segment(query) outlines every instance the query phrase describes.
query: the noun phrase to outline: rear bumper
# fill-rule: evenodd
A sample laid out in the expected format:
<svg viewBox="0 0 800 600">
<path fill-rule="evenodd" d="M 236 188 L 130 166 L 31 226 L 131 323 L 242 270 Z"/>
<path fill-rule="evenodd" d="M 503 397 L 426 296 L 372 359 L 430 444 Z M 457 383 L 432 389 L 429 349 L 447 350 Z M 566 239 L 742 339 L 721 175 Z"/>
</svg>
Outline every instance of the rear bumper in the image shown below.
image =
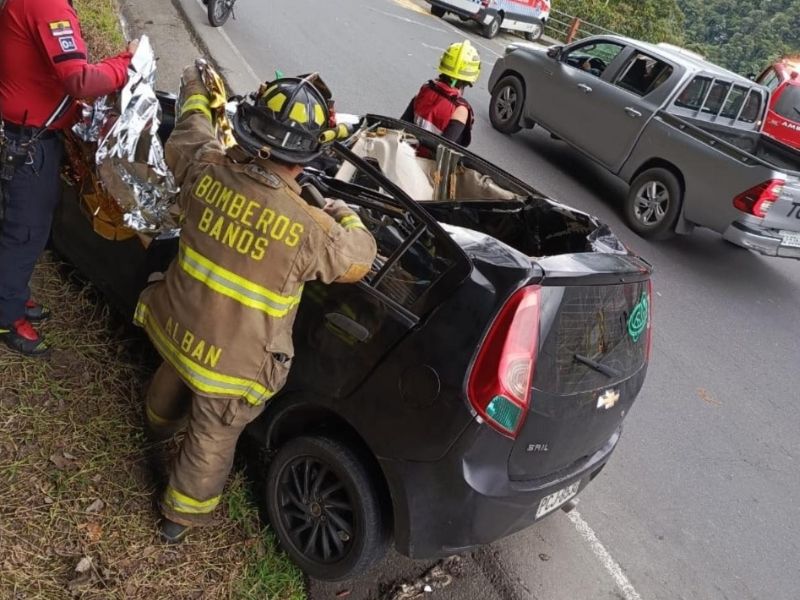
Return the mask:
<svg viewBox="0 0 800 600">
<path fill-rule="evenodd" d="M 487 427 L 474 422 L 441 461 L 426 463 L 390 460 L 382 460 L 381 465 L 390 487 L 394 507 L 395 527 L 395 543 L 398 551 L 413 558 L 432 558 L 462 552 L 475 546 L 489 544 L 538 522 L 536 515 L 541 499 L 576 482 L 580 482 L 579 493 L 602 470 L 616 446 L 622 430 L 617 430 L 601 449 L 567 469 L 538 480 L 524 481 L 510 481 L 506 468 L 512 442 Z"/>
<path fill-rule="evenodd" d="M 770 231 L 737 222 L 733 222 L 723 234 L 724 239 L 739 246 L 753 250 L 763 255 L 788 258 L 800 259 L 800 248 L 782 245 L 782 239 Z"/>
</svg>

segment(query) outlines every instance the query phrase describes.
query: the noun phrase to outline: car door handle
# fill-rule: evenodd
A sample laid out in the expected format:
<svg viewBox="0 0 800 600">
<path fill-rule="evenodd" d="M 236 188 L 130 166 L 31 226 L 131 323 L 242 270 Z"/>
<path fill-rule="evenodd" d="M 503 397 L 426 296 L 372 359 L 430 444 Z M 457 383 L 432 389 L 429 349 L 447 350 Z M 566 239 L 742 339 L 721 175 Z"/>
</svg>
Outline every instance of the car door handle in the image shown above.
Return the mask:
<svg viewBox="0 0 800 600">
<path fill-rule="evenodd" d="M 370 331 L 364 326 L 350 318 L 340 313 L 332 312 L 325 315 L 326 321 L 361 342 L 366 342 L 370 337 Z"/>
<path fill-rule="evenodd" d="M 588 85 L 583 83 L 581 83 L 576 86 L 586 93 L 590 93 L 594 90 Z"/>
<path fill-rule="evenodd" d="M 629 116 L 633 118 L 638 118 L 642 116 L 641 112 L 631 107 L 625 107 L 625 111 L 628 115 Z"/>
</svg>

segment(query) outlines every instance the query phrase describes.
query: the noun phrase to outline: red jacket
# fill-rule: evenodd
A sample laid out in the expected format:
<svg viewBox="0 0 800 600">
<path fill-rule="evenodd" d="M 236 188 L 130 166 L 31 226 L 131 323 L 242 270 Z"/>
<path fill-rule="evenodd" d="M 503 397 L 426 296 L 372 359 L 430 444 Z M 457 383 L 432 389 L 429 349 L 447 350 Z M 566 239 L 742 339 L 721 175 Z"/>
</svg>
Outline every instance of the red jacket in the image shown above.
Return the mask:
<svg viewBox="0 0 800 600">
<path fill-rule="evenodd" d="M 466 147 L 471 141 L 471 129 L 474 122 L 474 114 L 471 106 L 461 95 L 460 91 L 440 81 L 428 81 L 420 90 L 413 102 L 414 123 L 421 128 L 441 135 L 448 126 L 453 114 L 458 106 L 464 106 L 470 112 L 462 140 L 456 142 Z"/>
<path fill-rule="evenodd" d="M 86 45 L 81 35 L 77 15 L 69 0 L 8 0 L 0 13 L 0 115 L 8 122 L 36 127 L 43 125 L 66 94 L 74 98 L 92 98 L 108 94 L 121 89 L 127 80 L 127 69 L 132 55 L 127 52 L 94 65 L 88 63 Z M 62 129 L 74 122 L 76 108 L 74 104 L 65 115 L 52 125 L 51 129 Z"/>
</svg>

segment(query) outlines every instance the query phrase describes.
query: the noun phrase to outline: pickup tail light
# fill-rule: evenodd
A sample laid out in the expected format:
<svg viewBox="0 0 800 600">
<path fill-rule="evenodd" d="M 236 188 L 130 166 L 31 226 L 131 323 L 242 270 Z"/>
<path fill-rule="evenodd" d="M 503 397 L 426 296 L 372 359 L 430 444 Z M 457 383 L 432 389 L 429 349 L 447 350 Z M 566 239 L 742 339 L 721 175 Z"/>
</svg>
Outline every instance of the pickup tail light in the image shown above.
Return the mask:
<svg viewBox="0 0 800 600">
<path fill-rule="evenodd" d="M 471 405 L 484 421 L 505 436 L 515 439 L 528 411 L 539 336 L 541 288 L 537 286 L 527 286 L 515 292 L 502 308 L 492 325 L 479 351 L 468 380 L 468 395 Z"/>
<path fill-rule="evenodd" d="M 778 179 L 772 179 L 756 186 L 735 197 L 733 203 L 736 209 L 760 218 L 765 218 L 769 210 L 774 203 L 781 196 L 785 182 Z"/>
</svg>

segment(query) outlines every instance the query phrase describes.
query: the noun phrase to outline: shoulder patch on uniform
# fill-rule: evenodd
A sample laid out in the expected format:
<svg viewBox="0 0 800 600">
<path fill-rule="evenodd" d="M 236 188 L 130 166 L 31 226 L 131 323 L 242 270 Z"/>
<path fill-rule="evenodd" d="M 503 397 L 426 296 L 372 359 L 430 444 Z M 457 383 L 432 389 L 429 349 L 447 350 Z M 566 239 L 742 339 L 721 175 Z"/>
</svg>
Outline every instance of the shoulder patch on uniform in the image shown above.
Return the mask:
<svg viewBox="0 0 800 600">
<path fill-rule="evenodd" d="M 279 189 L 285 185 L 281 179 L 275 174 L 255 164 L 251 164 L 245 168 L 245 172 L 251 177 L 273 189 Z"/>
<path fill-rule="evenodd" d="M 58 37 L 61 48 L 63 52 L 72 52 L 77 50 L 77 45 L 73 36 L 67 36 L 63 37 Z"/>
<path fill-rule="evenodd" d="M 56 21 L 48 23 L 48 25 L 52 35 L 55 37 L 70 36 L 74 34 L 71 23 L 68 21 Z"/>
</svg>

